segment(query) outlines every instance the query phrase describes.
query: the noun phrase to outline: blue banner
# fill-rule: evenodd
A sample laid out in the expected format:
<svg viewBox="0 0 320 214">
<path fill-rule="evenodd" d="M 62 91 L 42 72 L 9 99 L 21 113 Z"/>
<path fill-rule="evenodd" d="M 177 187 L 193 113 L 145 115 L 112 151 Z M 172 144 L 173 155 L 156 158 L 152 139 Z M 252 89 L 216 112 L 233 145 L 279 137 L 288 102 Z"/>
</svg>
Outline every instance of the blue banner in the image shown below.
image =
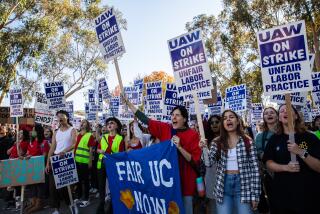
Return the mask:
<svg viewBox="0 0 320 214">
<path fill-rule="evenodd" d="M 105 163 L 111 194 L 114 213 L 119 213 L 123 214 L 128 213 L 184 213 L 181 189 L 176 147 L 172 145 L 170 141 L 166 141 L 153 146 L 128 152 L 123 152 L 111 155 L 107 155 L 105 159 Z"/>
</svg>

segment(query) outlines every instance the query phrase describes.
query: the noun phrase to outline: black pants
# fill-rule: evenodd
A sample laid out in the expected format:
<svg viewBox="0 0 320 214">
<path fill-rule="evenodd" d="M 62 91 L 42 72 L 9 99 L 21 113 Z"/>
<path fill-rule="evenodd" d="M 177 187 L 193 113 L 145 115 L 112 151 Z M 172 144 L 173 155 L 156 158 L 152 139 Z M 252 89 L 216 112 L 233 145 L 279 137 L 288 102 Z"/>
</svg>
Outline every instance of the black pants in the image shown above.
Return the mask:
<svg viewBox="0 0 320 214">
<path fill-rule="evenodd" d="M 79 177 L 79 181 L 77 184 L 77 196 L 79 199 L 83 197 L 84 200 L 87 201 L 89 200 L 89 169 L 88 164 L 78 163 L 76 163 L 77 167 L 78 177 Z"/>
<path fill-rule="evenodd" d="M 105 192 L 106 186 L 106 177 L 107 179 L 106 170 L 104 164 L 102 163 L 101 169 L 98 169 L 98 177 L 100 201 L 99 205 L 97 209 L 96 214 L 105 214 L 105 213 L 109 214 L 113 214 L 112 204 L 111 203 L 111 199 L 107 204 L 107 208 L 106 212 L 104 208 L 105 206 L 105 202 L 106 190 Z"/>
<path fill-rule="evenodd" d="M 99 187 L 98 180 L 98 176 L 97 163 L 98 155 L 94 154 L 93 153 L 94 159 L 92 161 L 92 168 L 90 170 L 90 184 L 92 188 L 94 188 L 98 189 Z"/>
<path fill-rule="evenodd" d="M 49 187 L 52 204 L 52 207 L 55 208 L 60 208 L 60 200 L 64 200 L 67 205 L 70 205 L 70 201 L 68 193 L 68 191 L 67 187 L 64 187 L 60 189 L 56 189 L 54 178 L 52 171 L 51 171 L 49 175 Z"/>
</svg>

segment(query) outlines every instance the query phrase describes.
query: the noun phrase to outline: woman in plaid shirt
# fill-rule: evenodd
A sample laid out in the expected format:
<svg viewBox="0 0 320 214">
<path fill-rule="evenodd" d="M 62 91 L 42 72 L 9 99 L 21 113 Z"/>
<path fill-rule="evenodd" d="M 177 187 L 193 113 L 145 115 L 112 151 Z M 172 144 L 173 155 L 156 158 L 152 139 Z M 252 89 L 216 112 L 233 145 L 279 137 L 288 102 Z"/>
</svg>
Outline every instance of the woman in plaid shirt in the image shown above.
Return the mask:
<svg viewBox="0 0 320 214">
<path fill-rule="evenodd" d="M 240 122 L 239 116 L 234 112 L 230 110 L 225 110 L 222 115 L 222 119 L 220 129 L 220 137 L 214 139 L 210 149 L 208 151 L 206 147 L 206 142 L 201 141 L 200 146 L 203 150 L 202 158 L 209 157 L 210 165 L 216 160 L 217 167 L 216 184 L 214 190 L 214 195 L 216 196 L 218 213 L 225 214 L 230 214 L 234 213 L 243 214 L 249 214 L 256 210 L 259 200 L 261 189 L 256 148 L 249 137 L 244 134 Z"/>
</svg>

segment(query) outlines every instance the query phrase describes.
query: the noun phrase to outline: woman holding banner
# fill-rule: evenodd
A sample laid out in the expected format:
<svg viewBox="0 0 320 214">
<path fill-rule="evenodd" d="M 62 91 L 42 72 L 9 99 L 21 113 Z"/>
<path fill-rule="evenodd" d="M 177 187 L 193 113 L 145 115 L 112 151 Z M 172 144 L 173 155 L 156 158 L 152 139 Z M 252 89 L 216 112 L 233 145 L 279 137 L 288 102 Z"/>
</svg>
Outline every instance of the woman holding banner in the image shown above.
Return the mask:
<svg viewBox="0 0 320 214">
<path fill-rule="evenodd" d="M 31 141 L 28 146 L 27 153 L 25 159 L 29 159 L 33 156 L 38 156 L 43 155 L 46 157 L 48 153 L 50 148 L 48 143 L 44 138 L 44 132 L 43 128 L 40 124 L 36 124 L 31 133 Z M 43 208 L 43 200 L 45 197 L 45 193 L 46 187 L 45 183 L 41 183 L 39 184 L 35 184 L 31 185 L 31 204 L 25 209 L 25 213 L 33 213 Z"/>
<path fill-rule="evenodd" d="M 99 192 L 100 202 L 96 212 L 98 214 L 105 214 L 104 208 L 106 196 L 106 185 L 108 190 L 108 188 L 106 171 L 104 161 L 104 154 L 111 154 L 121 152 L 125 150 L 125 144 L 123 138 L 119 133 L 121 133 L 122 124 L 116 117 L 111 117 L 106 120 L 107 129 L 108 133 L 103 135 L 97 149 L 97 152 L 99 155 L 97 164 L 98 174 Z M 112 213 L 112 207 L 110 195 L 107 194 L 108 208 L 107 213 Z"/>
<path fill-rule="evenodd" d="M 259 172 L 257 156 L 255 146 L 250 138 L 246 135 L 244 133 L 240 124 L 239 116 L 234 112 L 230 110 L 227 110 L 223 112 L 221 121 L 220 136 L 214 139 L 209 150 L 209 162 L 213 163 L 215 160 L 217 165 L 216 176 L 216 184 L 214 189 L 214 193 L 217 203 L 217 210 L 218 214 L 227 214 L 232 213 L 245 214 L 249 214 L 256 210 L 259 200 L 261 189 Z M 207 143 L 201 141 L 199 145 L 202 148 L 207 147 Z"/>
<path fill-rule="evenodd" d="M 143 113 L 134 106 L 126 97 L 122 95 L 122 97 L 127 105 L 140 121 L 148 125 L 148 127 L 150 134 L 160 139 L 160 142 L 170 140 L 175 144 L 178 150 L 179 158 L 178 156 L 180 174 L 183 198 L 184 205 L 186 214 L 193 213 L 193 197 L 197 191 L 196 184 L 196 180 L 198 176 L 199 172 L 199 166 L 201 151 L 198 146 L 200 139 L 198 133 L 188 127 L 188 113 L 185 107 L 178 106 L 173 109 L 171 113 L 171 118 L 172 124 L 170 124 L 150 119 Z"/>
<path fill-rule="evenodd" d="M 273 135 L 269 140 L 264 153 L 263 160 L 270 171 L 274 172 L 274 177 L 272 181 L 272 191 L 271 193 L 273 209 L 273 213 L 277 214 L 296 213 L 315 213 L 319 208 L 319 202 L 320 182 L 320 142 L 314 134 L 308 132 L 304 126 L 302 126 L 301 119 L 296 109 L 292 106 L 293 112 L 294 127 L 295 137 L 295 143 L 289 143 L 289 126 L 286 105 L 281 105 L 279 109 L 279 127 L 276 134 Z M 297 163 L 292 163 L 290 153 L 297 155 Z"/>
<path fill-rule="evenodd" d="M 50 196 L 52 197 L 52 205 L 55 210 L 52 214 L 59 214 L 60 202 L 61 199 L 64 199 L 67 205 L 70 205 L 70 199 L 69 199 L 67 187 L 64 187 L 58 190 L 56 189 L 55 184 L 54 177 L 51 169 L 50 162 L 50 157 L 56 155 L 64 156 L 68 152 L 72 151 L 76 142 L 76 130 L 72 126 L 69 120 L 69 113 L 64 110 L 59 110 L 56 114 L 60 125 L 57 131 L 53 135 L 51 147 L 49 152 L 46 167 L 46 171 L 49 175 Z"/>
</svg>

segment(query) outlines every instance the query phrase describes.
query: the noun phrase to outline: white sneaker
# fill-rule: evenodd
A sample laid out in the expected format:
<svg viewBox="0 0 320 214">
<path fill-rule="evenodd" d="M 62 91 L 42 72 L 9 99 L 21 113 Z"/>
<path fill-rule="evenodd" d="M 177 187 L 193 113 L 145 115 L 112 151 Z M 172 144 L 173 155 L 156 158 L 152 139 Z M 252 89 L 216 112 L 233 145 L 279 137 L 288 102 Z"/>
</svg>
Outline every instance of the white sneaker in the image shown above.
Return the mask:
<svg viewBox="0 0 320 214">
<path fill-rule="evenodd" d="M 92 190 L 93 195 L 94 193 L 95 195 L 98 191 L 98 189 L 94 188 Z"/>
<path fill-rule="evenodd" d="M 90 206 L 90 201 L 82 201 L 79 206 L 82 208 L 87 207 L 89 204 Z"/>
<path fill-rule="evenodd" d="M 56 210 L 51 214 L 60 214 L 58 210 Z"/>
<path fill-rule="evenodd" d="M 100 196 L 99 192 L 97 192 L 95 196 L 95 198 L 99 198 Z"/>
</svg>

